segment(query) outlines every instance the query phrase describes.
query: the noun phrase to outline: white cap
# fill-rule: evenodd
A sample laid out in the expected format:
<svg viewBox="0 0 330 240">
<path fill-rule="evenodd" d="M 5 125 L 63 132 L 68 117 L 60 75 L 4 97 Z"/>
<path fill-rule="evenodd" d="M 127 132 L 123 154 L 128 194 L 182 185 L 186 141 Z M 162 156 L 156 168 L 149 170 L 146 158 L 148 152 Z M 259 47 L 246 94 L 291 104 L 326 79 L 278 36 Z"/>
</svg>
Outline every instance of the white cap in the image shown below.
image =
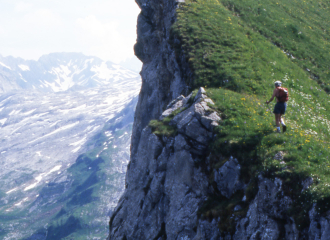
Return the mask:
<svg viewBox="0 0 330 240">
<path fill-rule="evenodd" d="M 281 86 L 282 84 L 282 82 L 280 81 L 276 81 L 275 84 L 275 86 Z"/>
</svg>

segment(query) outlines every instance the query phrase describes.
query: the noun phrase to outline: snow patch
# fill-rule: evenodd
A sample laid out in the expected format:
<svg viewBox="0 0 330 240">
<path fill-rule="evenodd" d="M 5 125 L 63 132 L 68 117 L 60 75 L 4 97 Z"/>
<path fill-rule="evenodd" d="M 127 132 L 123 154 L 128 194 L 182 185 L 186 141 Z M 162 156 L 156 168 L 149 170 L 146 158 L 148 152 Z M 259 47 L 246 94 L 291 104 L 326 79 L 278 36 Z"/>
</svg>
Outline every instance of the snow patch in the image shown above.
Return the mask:
<svg viewBox="0 0 330 240">
<path fill-rule="evenodd" d="M 23 71 L 30 71 L 30 68 L 28 66 L 24 65 L 18 65 L 19 68 Z"/>
<path fill-rule="evenodd" d="M 9 116 L 15 115 L 21 112 L 21 110 L 13 110 L 10 114 L 9 112 Z"/>
<path fill-rule="evenodd" d="M 19 75 L 24 82 L 27 82 L 23 77 L 20 72 Z"/>
<path fill-rule="evenodd" d="M 24 116 L 25 116 L 29 115 L 35 111 L 37 110 L 35 109 L 29 111 L 21 114 L 23 115 Z"/>
<path fill-rule="evenodd" d="M 78 147 L 73 150 L 72 149 L 72 153 L 74 153 L 78 152 L 78 150 L 82 147 L 80 146 Z"/>
<path fill-rule="evenodd" d="M 99 129 L 100 127 L 100 125 L 95 125 L 97 126 L 91 127 L 92 126 L 87 127 L 86 131 L 90 131 L 88 133 L 90 134 L 91 133 Z M 88 130 L 93 129 L 91 131 Z"/>
<path fill-rule="evenodd" d="M 35 180 L 38 181 L 34 183 L 25 188 L 24 191 L 26 191 L 30 190 L 34 188 L 40 183 L 43 178 L 51 174 L 51 173 L 59 171 L 61 169 L 62 165 L 58 165 L 56 166 L 47 173 L 43 173 L 36 177 Z"/>
<path fill-rule="evenodd" d="M 30 185 L 23 190 L 26 191 L 27 191 L 32 189 L 36 187 L 39 182 L 37 182 L 35 183 Z"/>
<path fill-rule="evenodd" d="M 11 68 L 4 64 L 5 63 L 0 62 L 0 65 L 10 70 L 11 70 Z"/>
<path fill-rule="evenodd" d="M 56 166 L 52 169 L 51 169 L 47 175 L 48 175 L 61 169 L 62 165 L 57 165 L 59 166 Z"/>
<path fill-rule="evenodd" d="M 10 190 L 5 193 L 8 194 L 9 194 L 17 190 L 18 188 L 17 187 L 15 188 Z"/>
<path fill-rule="evenodd" d="M 10 133 L 11 135 L 21 128 L 23 126 L 19 126 L 19 127 L 15 129 Z"/>
<path fill-rule="evenodd" d="M 23 203 L 27 201 L 28 199 L 28 197 L 24 199 L 23 200 L 16 204 L 13 205 L 17 206 L 21 206 L 22 204 Z"/>
<path fill-rule="evenodd" d="M 85 104 L 83 105 L 82 105 L 73 109 L 74 110 L 81 110 L 86 109 L 87 105 Z"/>
<path fill-rule="evenodd" d="M 113 77 L 113 76 L 116 72 L 113 70 L 109 69 L 106 63 L 105 62 L 101 62 L 103 63 L 99 66 L 93 66 L 91 69 L 91 71 L 95 72 L 97 74 L 95 74 L 98 78 L 103 79 L 107 81 L 109 81 L 109 79 Z"/>
<path fill-rule="evenodd" d="M 54 83 L 50 83 L 46 81 L 44 81 L 46 85 L 52 88 L 54 92 L 66 91 L 67 90 L 73 86 L 74 86 L 74 83 L 72 77 L 70 76 L 71 72 L 71 70 L 67 67 L 69 66 L 61 65 L 57 68 L 53 67 L 52 70 L 48 72 L 57 76 L 57 78 Z"/>
<path fill-rule="evenodd" d="M 106 131 L 105 134 L 108 138 L 109 137 L 112 135 L 112 131 Z"/>
<path fill-rule="evenodd" d="M 8 97 L 8 98 L 3 100 L 0 102 L 0 106 L 3 106 L 6 100 L 7 102 L 9 100 L 13 97 L 12 96 Z"/>
<path fill-rule="evenodd" d="M 81 145 L 79 146 L 83 145 L 86 141 L 88 139 L 86 137 L 76 142 L 70 144 L 70 146 L 76 146 Z"/>
<path fill-rule="evenodd" d="M 78 123 L 79 125 L 79 121 L 74 123 L 73 123 L 59 128 L 52 132 L 45 135 L 34 140 L 28 143 L 32 143 L 43 138 L 50 136 L 59 132 L 73 127 L 77 125 Z"/>
<path fill-rule="evenodd" d="M 62 121 L 60 120 L 59 120 L 54 123 L 49 126 L 52 127 L 56 125 L 58 123 Z"/>
<path fill-rule="evenodd" d="M 7 118 L 3 118 L 5 119 L 1 119 L 0 122 L 3 126 L 4 124 L 7 120 Z"/>
</svg>

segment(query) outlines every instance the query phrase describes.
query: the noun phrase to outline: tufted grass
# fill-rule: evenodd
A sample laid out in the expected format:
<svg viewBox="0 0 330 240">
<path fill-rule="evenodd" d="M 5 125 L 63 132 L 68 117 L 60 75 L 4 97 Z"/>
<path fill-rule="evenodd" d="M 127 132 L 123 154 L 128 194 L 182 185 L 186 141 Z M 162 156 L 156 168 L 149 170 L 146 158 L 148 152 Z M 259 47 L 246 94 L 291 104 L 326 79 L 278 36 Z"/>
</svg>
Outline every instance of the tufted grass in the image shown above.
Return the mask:
<svg viewBox="0 0 330 240">
<path fill-rule="evenodd" d="M 295 200 L 290 214 L 295 217 L 299 228 L 306 226 L 308 217 L 305 212 L 316 202 L 320 214 L 330 209 L 329 203 L 330 197 L 330 144 L 330 117 L 329 108 L 330 58 L 330 27 L 329 2 L 310 0 L 303 1 L 293 0 L 264 1 L 254 0 L 188 0 L 178 8 L 178 20 L 173 28 L 172 35 L 181 40 L 180 44 L 173 42 L 173 46 L 176 50 L 177 56 L 184 54 L 194 73 L 194 78 L 187 83 L 194 89 L 202 86 L 206 87 L 208 96 L 216 103 L 214 107 L 221 115 L 223 120 L 217 130 L 217 139 L 212 143 L 213 155 L 238 158 L 244 170 L 243 180 L 248 182 L 261 173 L 270 178 L 280 177 L 284 182 L 284 192 Z M 288 128 L 286 133 L 276 134 L 272 111 L 274 104 L 266 105 L 265 101 L 269 99 L 274 88 L 273 82 L 280 79 L 285 87 L 289 88 L 290 97 L 286 119 Z M 311 176 L 315 183 L 302 193 L 302 181 Z M 281 160 L 275 160 L 274 155 L 281 151 L 285 157 Z"/>
<path fill-rule="evenodd" d="M 158 136 L 167 136 L 167 137 L 171 136 L 175 136 L 177 133 L 177 129 L 174 127 L 169 125 L 163 121 L 157 120 L 151 120 L 149 124 L 149 125 L 151 128 L 153 133 Z"/>
</svg>

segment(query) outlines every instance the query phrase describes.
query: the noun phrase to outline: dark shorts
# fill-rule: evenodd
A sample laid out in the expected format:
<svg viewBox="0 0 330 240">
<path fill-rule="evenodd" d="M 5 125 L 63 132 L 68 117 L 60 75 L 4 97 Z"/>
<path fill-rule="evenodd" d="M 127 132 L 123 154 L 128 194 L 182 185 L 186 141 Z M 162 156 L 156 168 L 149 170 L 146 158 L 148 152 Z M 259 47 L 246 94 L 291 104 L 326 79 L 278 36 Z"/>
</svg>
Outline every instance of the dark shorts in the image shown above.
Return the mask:
<svg viewBox="0 0 330 240">
<path fill-rule="evenodd" d="M 276 114 L 283 114 L 281 115 L 285 114 L 286 110 L 286 106 L 287 106 L 285 102 L 277 102 L 274 108 L 274 109 L 273 113 Z"/>
</svg>

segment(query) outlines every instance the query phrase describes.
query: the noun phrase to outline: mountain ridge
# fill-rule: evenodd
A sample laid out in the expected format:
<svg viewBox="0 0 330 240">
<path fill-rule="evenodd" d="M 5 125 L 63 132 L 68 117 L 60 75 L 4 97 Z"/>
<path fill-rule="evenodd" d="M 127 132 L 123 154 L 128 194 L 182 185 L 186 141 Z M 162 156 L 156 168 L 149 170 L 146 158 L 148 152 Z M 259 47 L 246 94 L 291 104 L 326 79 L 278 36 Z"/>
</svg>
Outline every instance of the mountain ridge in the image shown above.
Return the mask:
<svg viewBox="0 0 330 240">
<path fill-rule="evenodd" d="M 25 60 L 21 58 L 7 57 L 0 57 L 0 93 L 21 89 L 28 89 L 43 92 L 57 92 L 77 89 L 80 90 L 113 84 L 125 78 L 139 78 L 139 74 L 120 66 L 109 61 L 104 61 L 99 58 L 85 55 L 81 53 L 52 53 L 41 56 L 37 61 L 33 60 Z"/>
</svg>

